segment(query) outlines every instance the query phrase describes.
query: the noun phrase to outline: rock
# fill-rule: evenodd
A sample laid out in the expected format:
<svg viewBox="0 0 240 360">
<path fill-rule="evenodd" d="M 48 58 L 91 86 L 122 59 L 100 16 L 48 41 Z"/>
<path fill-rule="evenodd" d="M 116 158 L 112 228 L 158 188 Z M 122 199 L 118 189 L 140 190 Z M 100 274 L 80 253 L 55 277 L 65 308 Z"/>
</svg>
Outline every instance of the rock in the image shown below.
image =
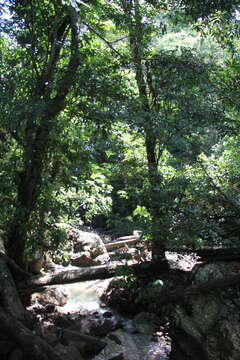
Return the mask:
<svg viewBox="0 0 240 360">
<path fill-rule="evenodd" d="M 78 255 L 73 255 L 70 260 L 70 262 L 72 266 L 85 267 L 92 266 L 94 265 L 94 261 L 91 256 L 90 252 L 85 252 Z"/>
<path fill-rule="evenodd" d="M 107 345 L 103 351 L 92 359 L 95 360 L 107 360 L 119 357 L 119 356 L 123 356 L 122 347 L 114 341 L 110 339 L 107 339 Z"/>
<path fill-rule="evenodd" d="M 109 360 L 124 360 L 124 356 L 123 353 L 119 353 L 119 354 L 110 358 Z"/>
<path fill-rule="evenodd" d="M 77 346 L 73 344 L 71 344 L 67 346 L 61 345 L 63 344 L 58 343 L 55 347 L 56 352 L 61 356 L 61 359 L 66 360 L 83 360 L 83 358 Z"/>
<path fill-rule="evenodd" d="M 134 322 L 137 328 L 140 332 L 145 334 L 151 336 L 154 331 L 155 328 L 153 324 L 156 317 L 156 315 L 146 312 L 141 312 L 134 317 Z"/>
<path fill-rule="evenodd" d="M 82 250 L 79 250 L 79 246 L 84 248 L 82 249 L 85 251 L 90 251 L 93 258 L 97 257 L 97 256 L 105 253 L 106 254 L 107 252 L 106 247 L 98 234 L 86 232 L 79 230 L 78 235 L 78 237 L 74 245 L 74 251 L 77 252 Z"/>
<path fill-rule="evenodd" d="M 52 304 L 47 304 L 45 308 L 45 312 L 48 313 L 54 313 L 52 312 L 56 311 L 56 305 Z"/>
<path fill-rule="evenodd" d="M 106 345 L 106 343 L 96 337 L 90 336 L 79 332 L 66 329 L 60 329 L 59 332 L 59 338 L 60 342 L 64 345 L 70 345 L 72 344 L 76 346 L 79 350 L 81 354 L 90 355 L 94 355 L 99 353 Z"/>
<path fill-rule="evenodd" d="M 110 258 L 108 254 L 106 253 L 99 255 L 95 258 L 94 257 L 93 263 L 94 261 L 94 266 L 103 265 L 109 262 L 110 260 Z"/>
<path fill-rule="evenodd" d="M 31 303 L 34 304 L 41 304 L 45 305 L 49 304 L 59 306 L 64 306 L 67 302 L 69 297 L 69 293 L 68 292 L 64 287 L 60 286 L 50 286 L 46 288 L 43 291 L 32 294 L 31 299 Z"/>
<path fill-rule="evenodd" d="M 187 301 L 180 305 L 176 306 L 173 313 L 174 325 L 171 331 L 174 333 L 172 347 L 171 359 L 207 360 L 225 359 L 234 360 L 238 360 L 240 351 L 240 316 L 239 312 L 240 300 L 240 291 L 236 288 L 230 288 L 219 291 L 213 291 L 207 294 L 189 297 Z M 193 282 L 198 283 L 223 277 L 225 273 L 231 274 L 231 264 L 210 264 L 193 271 Z"/>
<path fill-rule="evenodd" d="M 114 315 L 111 313 L 113 312 L 107 311 L 103 313 L 103 317 L 106 318 L 110 318 Z"/>
<path fill-rule="evenodd" d="M 110 258 L 103 242 L 99 235 L 93 232 L 89 232 L 81 230 L 69 225 L 65 224 L 58 224 L 59 227 L 66 232 L 67 242 L 68 242 L 67 249 L 69 253 L 69 259 L 66 265 L 69 263 L 73 266 L 84 267 L 91 266 L 95 266 L 105 264 L 110 261 Z"/>
<path fill-rule="evenodd" d="M 112 333 L 111 332 L 108 336 L 108 338 L 116 342 L 116 344 L 121 345 L 122 344 L 121 340 L 117 337 L 118 336 Z"/>
<path fill-rule="evenodd" d="M 108 318 L 100 317 L 102 318 L 94 317 L 87 317 L 85 318 L 84 318 L 80 321 L 79 328 L 82 333 L 90 334 L 96 336 L 101 336 L 99 337 L 105 336 L 110 332 L 115 330 L 115 329 L 119 328 L 120 325 L 118 320 L 114 318 Z"/>
<path fill-rule="evenodd" d="M 168 358 L 169 349 L 165 350 L 159 343 L 149 341 L 149 336 L 145 336 L 144 334 L 128 334 L 125 330 L 119 329 L 108 335 L 107 345 L 100 354 L 95 357 L 94 356 L 94 360 L 114 360 L 112 359 L 137 360 L 142 359 L 147 360 L 151 360 L 164 359 Z"/>
</svg>

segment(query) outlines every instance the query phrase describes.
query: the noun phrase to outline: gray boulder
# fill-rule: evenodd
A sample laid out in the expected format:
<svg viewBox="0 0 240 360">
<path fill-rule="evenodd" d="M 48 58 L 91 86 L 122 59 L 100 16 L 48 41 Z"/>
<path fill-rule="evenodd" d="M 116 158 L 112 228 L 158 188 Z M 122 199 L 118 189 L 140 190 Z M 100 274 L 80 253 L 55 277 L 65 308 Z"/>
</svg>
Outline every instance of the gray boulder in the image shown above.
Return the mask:
<svg viewBox="0 0 240 360">
<path fill-rule="evenodd" d="M 69 292 L 62 286 L 50 286 L 46 288 L 43 291 L 32 294 L 31 299 L 31 304 L 33 305 L 42 304 L 40 305 L 45 305 L 49 304 L 57 306 L 63 306 L 67 303 L 69 296 Z"/>
<path fill-rule="evenodd" d="M 238 360 L 240 352 L 240 315 L 239 311 L 240 303 L 240 291 L 236 288 L 229 288 L 216 291 L 201 295 L 189 297 L 187 301 L 180 305 L 176 306 L 173 316 L 175 327 L 171 330 L 174 332 L 171 357 L 172 360 L 180 360 L 184 359 L 195 360 L 214 360 L 219 359 Z M 199 268 L 194 272 L 193 281 L 195 284 L 220 278 L 232 272 L 230 264 L 210 264 L 203 267 Z"/>
<path fill-rule="evenodd" d="M 81 267 L 93 266 L 105 264 L 109 262 L 110 260 L 107 250 L 100 236 L 93 232 L 84 231 L 72 226 L 68 224 L 57 224 L 61 229 L 65 231 L 67 240 L 66 248 L 68 253 L 67 257 L 69 261 L 64 265 L 69 265 Z"/>
</svg>

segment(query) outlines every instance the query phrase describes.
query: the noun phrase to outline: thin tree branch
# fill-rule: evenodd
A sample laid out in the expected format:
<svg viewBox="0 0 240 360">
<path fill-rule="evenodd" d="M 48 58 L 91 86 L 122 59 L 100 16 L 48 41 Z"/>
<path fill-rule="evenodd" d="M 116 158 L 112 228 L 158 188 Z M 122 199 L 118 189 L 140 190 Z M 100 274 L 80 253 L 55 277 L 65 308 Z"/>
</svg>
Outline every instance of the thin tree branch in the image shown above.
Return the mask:
<svg viewBox="0 0 240 360">
<path fill-rule="evenodd" d="M 121 58 L 123 58 L 122 54 L 117 51 L 112 45 L 112 43 L 105 39 L 99 32 L 94 29 L 88 24 L 84 22 L 83 24 L 92 32 L 97 35 L 100 39 L 104 41 L 111 50 Z"/>
<path fill-rule="evenodd" d="M 238 214 L 240 211 L 240 207 L 235 204 L 220 188 L 214 181 L 207 171 L 205 167 L 204 166 L 201 161 L 198 161 L 199 164 L 205 174 L 211 182 L 212 185 L 215 190 L 224 198 L 227 203 L 231 204 L 237 212 Z"/>
</svg>

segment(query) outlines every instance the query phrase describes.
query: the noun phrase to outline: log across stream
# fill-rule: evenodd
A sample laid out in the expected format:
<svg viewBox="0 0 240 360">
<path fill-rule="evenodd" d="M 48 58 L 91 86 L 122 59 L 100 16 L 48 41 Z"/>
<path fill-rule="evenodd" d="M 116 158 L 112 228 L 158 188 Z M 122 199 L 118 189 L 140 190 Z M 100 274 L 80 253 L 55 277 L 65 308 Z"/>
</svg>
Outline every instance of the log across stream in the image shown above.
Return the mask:
<svg viewBox="0 0 240 360">
<path fill-rule="evenodd" d="M 117 265 L 103 265 L 94 267 L 63 270 L 59 272 L 49 273 L 29 278 L 24 281 L 17 283 L 18 289 L 21 292 L 29 291 L 33 292 L 42 287 L 55 284 L 60 284 L 78 282 L 84 283 L 88 280 L 104 279 L 119 275 L 119 272 L 126 271 L 126 267 Z M 227 272 L 225 276 L 200 283 L 183 285 L 179 282 L 176 288 L 163 291 L 159 304 L 162 305 L 170 302 L 179 304 L 190 296 L 197 296 L 203 293 L 208 293 L 213 290 L 239 286 L 240 282 L 240 277 L 239 272 L 231 274 Z M 139 353 L 137 349 L 141 349 L 142 353 L 146 352 L 144 359 L 148 359 L 149 350 L 149 346 L 156 349 L 156 345 L 151 344 L 151 337 L 148 333 L 148 340 L 144 341 L 146 332 L 139 330 L 139 325 L 134 338 L 134 345 L 129 345 L 128 342 L 133 333 L 124 328 L 118 330 L 117 338 L 121 340 L 117 341 L 125 346 L 119 345 L 122 352 L 127 348 L 129 354 Z M 133 264 L 127 267 L 127 272 L 135 276 L 153 274 L 158 275 L 165 273 L 168 277 L 172 272 L 182 274 L 182 270 L 172 270 L 165 258 L 155 262 L 145 262 L 138 264 Z M 240 249 L 232 250 L 219 249 L 219 250 L 198 251 L 196 255 L 201 256 L 201 261 L 198 266 L 201 266 L 205 263 L 220 261 L 235 261 L 240 259 Z M 30 339 L 32 347 L 29 351 L 37 344 L 39 348 L 39 355 L 42 348 L 44 347 L 46 355 L 44 359 L 50 359 L 49 354 L 51 354 L 51 360 L 59 359 L 56 353 L 49 348 L 46 343 L 42 344 L 42 340 L 35 337 Z M 4 313 L 2 312 L 1 322 L 4 322 L 8 331 L 14 335 L 25 350 L 25 339 L 19 337 L 22 331 L 15 332 L 14 329 L 9 327 L 9 323 L 15 323 L 14 328 L 20 327 L 17 321 L 14 322 L 4 318 Z M 116 357 L 116 359 L 135 360 L 143 358 L 142 356 L 134 357 L 134 355 L 127 355 L 124 357 Z M 101 354 L 93 360 L 103 360 L 113 358 L 111 351 L 107 356 Z M 162 355 L 149 358 L 150 359 L 167 359 L 166 352 Z M 44 358 L 37 354 L 34 359 L 39 360 Z M 30 338 L 31 333 L 21 326 Z M 16 312 L 15 318 L 21 317 L 21 307 L 20 309 L 20 315 Z M 161 350 L 158 343 L 156 352 Z M 11 297 L 5 296 L 7 303 Z M 8 278 L 7 273 L 1 272 L 6 275 L 6 279 Z M 14 305 L 11 309 L 13 311 Z M 3 264 L 5 259 L 3 258 Z"/>
</svg>

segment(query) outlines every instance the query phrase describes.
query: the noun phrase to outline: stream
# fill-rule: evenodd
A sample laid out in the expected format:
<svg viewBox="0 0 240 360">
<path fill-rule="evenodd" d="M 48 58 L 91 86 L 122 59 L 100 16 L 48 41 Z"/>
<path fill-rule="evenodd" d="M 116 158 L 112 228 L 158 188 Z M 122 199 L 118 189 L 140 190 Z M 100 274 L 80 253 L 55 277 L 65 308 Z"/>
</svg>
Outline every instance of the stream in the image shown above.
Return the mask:
<svg viewBox="0 0 240 360">
<path fill-rule="evenodd" d="M 64 288 L 69 292 L 70 297 L 66 305 L 62 308 L 62 312 L 66 313 L 70 313 L 75 316 L 83 311 L 89 310 L 90 318 L 94 315 L 99 321 L 100 326 L 106 327 L 109 321 L 118 326 L 109 327 L 109 332 L 102 338 L 108 345 L 97 355 L 91 358 L 95 360 L 164 360 L 169 359 L 169 355 L 171 348 L 171 342 L 168 336 L 154 325 L 154 314 L 145 313 L 141 313 L 132 318 L 127 318 L 102 305 L 99 296 L 107 286 L 110 280 L 107 280 L 89 281 L 64 285 Z M 86 322 L 90 320 L 86 316 Z"/>
<path fill-rule="evenodd" d="M 64 287 L 69 293 L 70 297 L 67 303 L 63 308 L 64 311 L 69 312 L 76 311 L 80 309 L 78 308 L 84 308 L 87 310 L 99 310 L 101 302 L 100 301 L 99 297 L 98 292 L 96 289 L 98 285 L 101 286 L 101 282 L 99 281 L 88 281 L 84 282 L 74 283 L 69 284 L 65 284 Z"/>
</svg>

